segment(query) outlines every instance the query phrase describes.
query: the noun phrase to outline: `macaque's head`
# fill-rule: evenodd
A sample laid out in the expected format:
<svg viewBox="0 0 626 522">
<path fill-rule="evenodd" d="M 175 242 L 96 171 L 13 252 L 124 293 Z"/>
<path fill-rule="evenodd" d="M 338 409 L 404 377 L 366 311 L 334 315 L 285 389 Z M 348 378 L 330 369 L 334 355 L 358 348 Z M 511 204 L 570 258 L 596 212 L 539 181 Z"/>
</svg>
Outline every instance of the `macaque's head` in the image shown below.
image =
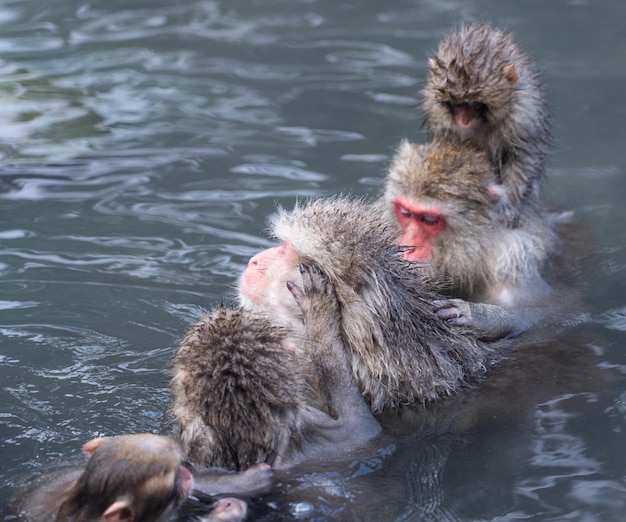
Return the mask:
<svg viewBox="0 0 626 522">
<path fill-rule="evenodd" d="M 169 438 L 151 434 L 138 434 L 90 440 L 83 448 L 85 452 L 91 455 L 85 469 L 67 499 L 60 507 L 58 519 L 63 520 L 76 516 L 78 520 L 105 520 L 109 522 L 152 522 L 164 520 L 188 497 L 193 488 L 193 478 L 189 470 L 182 466 L 183 455 L 179 445 Z"/>
<path fill-rule="evenodd" d="M 476 143 L 486 139 L 493 130 L 501 127 L 506 120 L 510 120 L 519 104 L 528 105 L 523 96 L 532 97 L 534 92 L 518 95 L 526 83 L 534 81 L 534 73 L 529 70 L 529 60 L 513 41 L 512 36 L 487 24 L 464 25 L 457 30 L 453 30 L 445 36 L 434 56 L 429 59 L 429 75 L 423 91 L 423 105 L 431 130 L 449 130 L 460 136 Z"/>
<path fill-rule="evenodd" d="M 374 271 L 384 265 L 379 258 L 387 256 L 392 260 L 398 253 L 397 234 L 393 225 L 374 207 L 366 205 L 361 201 L 338 197 L 311 201 L 305 204 L 299 204 L 290 212 L 280 209 L 271 221 L 272 233 L 279 242 L 279 246 L 262 251 L 251 259 L 240 280 L 240 295 L 243 308 L 261 309 L 274 313 L 282 324 L 298 327 L 302 321 L 299 309 L 286 286 L 287 281 L 298 282 L 300 278 L 299 263 L 313 263 L 319 266 L 335 285 L 340 301 L 349 302 L 352 294 L 371 284 Z"/>
<path fill-rule="evenodd" d="M 406 248 L 403 255 L 407 260 L 438 266 L 447 251 L 454 250 L 455 255 L 465 255 L 457 245 L 462 242 L 475 242 L 477 234 L 488 233 L 493 224 L 498 207 L 506 195 L 504 188 L 496 183 L 495 174 L 485 153 L 461 144 L 434 143 L 417 145 L 404 140 L 400 145 L 393 159 L 385 184 L 384 201 L 388 215 L 398 223 L 400 229 L 399 244 Z"/>
</svg>

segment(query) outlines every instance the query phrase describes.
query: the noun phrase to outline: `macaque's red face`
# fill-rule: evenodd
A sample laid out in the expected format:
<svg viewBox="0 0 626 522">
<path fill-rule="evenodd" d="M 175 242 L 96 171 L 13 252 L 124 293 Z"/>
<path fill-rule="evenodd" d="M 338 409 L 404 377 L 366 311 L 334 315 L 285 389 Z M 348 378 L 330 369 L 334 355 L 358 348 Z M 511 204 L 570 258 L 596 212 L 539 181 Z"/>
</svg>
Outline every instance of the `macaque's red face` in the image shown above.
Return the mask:
<svg viewBox="0 0 626 522">
<path fill-rule="evenodd" d="M 425 263 L 432 261 L 436 238 L 447 228 L 447 219 L 440 209 L 417 205 L 401 197 L 395 197 L 394 202 L 394 209 L 397 220 L 402 230 L 398 243 L 403 247 L 407 247 L 403 254 L 404 258 L 410 261 Z"/>
<path fill-rule="evenodd" d="M 248 309 L 256 309 L 260 308 L 273 313 L 289 325 L 301 324 L 299 310 L 293 298 L 286 285 L 287 281 L 299 281 L 299 265 L 300 261 L 297 253 L 291 244 L 285 242 L 277 247 L 270 248 L 260 252 L 251 258 L 240 280 L 240 299 L 243 306 Z"/>
</svg>

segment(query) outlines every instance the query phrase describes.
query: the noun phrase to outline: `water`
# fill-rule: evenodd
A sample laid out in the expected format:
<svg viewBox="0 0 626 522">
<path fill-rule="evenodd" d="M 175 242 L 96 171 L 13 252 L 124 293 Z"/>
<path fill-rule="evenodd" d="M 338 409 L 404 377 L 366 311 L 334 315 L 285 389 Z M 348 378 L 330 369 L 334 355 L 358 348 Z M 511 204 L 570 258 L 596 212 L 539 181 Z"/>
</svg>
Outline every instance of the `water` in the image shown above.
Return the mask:
<svg viewBox="0 0 626 522">
<path fill-rule="evenodd" d="M 414 96 L 425 73 L 426 57 L 443 33 L 458 21 L 490 19 L 515 31 L 544 71 L 556 122 L 557 147 L 551 159 L 546 197 L 576 212 L 597 234 L 597 243 L 591 246 L 593 284 L 584 298 L 594 322 L 568 342 L 569 351 L 546 347 L 547 362 L 496 380 L 489 399 L 508 398 L 506 419 L 488 419 L 463 437 L 418 437 L 385 445 L 357 462 L 281 478 L 277 493 L 256 511 L 265 518 L 407 520 L 622 520 L 626 502 L 626 458 L 622 449 L 626 421 L 626 232 L 626 147 L 624 84 L 626 77 L 625 5 L 620 0 L 555 2 L 420 1 L 240 0 L 218 1 L 109 0 L 105 1 L 0 1 L 0 422 L 1 502 L 18 474 L 78 453 L 81 444 L 94 436 L 158 430 L 168 398 L 166 369 L 177 339 L 201 309 L 232 300 L 234 282 L 250 256 L 270 243 L 264 234 L 266 220 L 278 201 L 289 209 L 297 197 L 347 192 L 359 195 L 374 194 L 393 148 L 401 138 L 423 139 Z"/>
</svg>

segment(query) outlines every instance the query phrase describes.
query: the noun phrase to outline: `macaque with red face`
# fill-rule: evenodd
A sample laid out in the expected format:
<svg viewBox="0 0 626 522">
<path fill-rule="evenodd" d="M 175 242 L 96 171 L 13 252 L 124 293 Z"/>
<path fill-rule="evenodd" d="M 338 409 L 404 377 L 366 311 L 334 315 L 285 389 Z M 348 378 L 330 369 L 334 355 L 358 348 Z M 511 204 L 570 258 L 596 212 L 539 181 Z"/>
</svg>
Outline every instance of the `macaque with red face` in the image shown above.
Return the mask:
<svg viewBox="0 0 626 522">
<path fill-rule="evenodd" d="M 517 227 L 527 205 L 534 205 L 538 202 L 539 184 L 544 175 L 545 163 L 551 140 L 550 123 L 539 76 L 528 57 L 515 42 L 511 34 L 484 24 L 464 24 L 446 35 L 429 61 L 429 74 L 422 92 L 422 106 L 428 131 L 433 140 L 471 145 L 485 152 L 496 174 L 498 183 L 502 184 L 507 193 L 506 199 L 499 207 L 498 221 L 511 229 Z"/>
<path fill-rule="evenodd" d="M 315 200 L 297 207 L 289 213 L 281 209 L 272 222 L 273 233 L 280 242 L 279 246 L 265 250 L 251 259 L 240 280 L 240 299 L 244 309 L 268 314 L 272 321 L 294 331 L 291 337 L 296 355 L 304 352 L 298 341 L 311 325 L 287 289 L 287 282 L 296 280 L 301 263 L 315 263 L 335 287 L 338 309 L 316 326 L 320 336 L 329 324 L 339 323 L 338 343 L 342 345 L 349 362 L 349 368 L 372 411 L 376 414 L 400 410 L 406 405 L 427 403 L 455 393 L 469 380 L 484 372 L 502 353 L 495 344 L 482 343 L 469 333 L 452 327 L 437 317 L 429 303 L 442 297 L 435 289 L 434 282 L 415 274 L 413 264 L 403 258 L 394 224 L 385 220 L 382 214 L 361 201 L 338 197 Z"/>
<path fill-rule="evenodd" d="M 194 487 L 194 480 L 190 471 L 182 465 L 184 456 L 179 446 L 170 438 L 149 434 L 139 434 L 93 439 L 84 445 L 83 449 L 90 457 L 85 468 L 73 468 L 42 477 L 22 491 L 13 502 L 15 516 L 25 522 L 68 521 L 147 522 L 160 522 L 176 516 L 177 511 L 189 497 Z M 204 510 L 205 519 L 235 522 L 243 520 L 247 510 L 246 502 L 233 498 L 225 498 L 215 501 Z"/>
<path fill-rule="evenodd" d="M 288 468 L 307 460 L 332 458 L 361 447 L 377 435 L 380 429 L 355 384 L 339 336 L 339 317 L 334 289 L 328 279 L 313 266 L 301 266 L 293 273 L 294 281 L 284 281 L 283 290 L 304 318 L 304 328 L 299 328 L 296 336 L 289 327 L 277 324 L 265 314 L 247 310 L 234 310 L 221 306 L 203 317 L 189 329 L 174 358 L 171 388 L 174 400 L 171 410 L 177 425 L 177 436 L 190 460 L 196 466 L 217 467 L 233 470 L 244 470 L 260 463 L 270 464 L 275 468 Z M 321 410 L 307 402 L 307 379 L 312 376 L 319 385 Z"/>
<path fill-rule="evenodd" d="M 546 311 L 540 307 L 552 297 L 552 289 L 542 276 L 559 250 L 560 241 L 554 229 L 556 215 L 541 211 L 535 206 L 527 206 L 519 218 L 516 228 L 507 228 L 497 219 L 501 206 L 507 204 L 508 191 L 501 186 L 486 153 L 472 146 L 441 141 L 417 145 L 404 140 L 400 145 L 392 161 L 384 186 L 381 202 L 389 219 L 397 224 L 399 244 L 404 247 L 403 258 L 416 263 L 420 271 L 434 274 L 448 282 L 448 294 L 475 302 L 470 303 L 457 299 L 436 302 L 438 314 L 453 324 L 472 327 L 482 339 L 494 339 L 523 331 Z"/>
</svg>

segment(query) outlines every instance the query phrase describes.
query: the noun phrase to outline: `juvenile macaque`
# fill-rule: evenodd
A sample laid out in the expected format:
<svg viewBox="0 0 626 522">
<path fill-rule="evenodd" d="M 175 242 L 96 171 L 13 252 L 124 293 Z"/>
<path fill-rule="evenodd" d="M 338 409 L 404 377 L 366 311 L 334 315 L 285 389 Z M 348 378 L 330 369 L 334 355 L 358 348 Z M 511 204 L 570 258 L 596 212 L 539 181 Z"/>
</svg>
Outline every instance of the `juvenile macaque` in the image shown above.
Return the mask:
<svg viewBox="0 0 626 522">
<path fill-rule="evenodd" d="M 297 207 L 291 212 L 279 211 L 272 224 L 274 236 L 281 242 L 280 246 L 263 251 L 252 258 L 241 278 L 240 298 L 244 308 L 271 314 L 272 320 L 298 331 L 311 326 L 311 320 L 304 317 L 286 287 L 287 282 L 296 279 L 299 263 L 314 263 L 323 271 L 335 287 L 339 308 L 316 327 L 323 332 L 328 323 L 340 322 L 339 338 L 335 342 L 343 344 L 352 372 L 363 395 L 374 413 L 398 409 L 407 404 L 425 403 L 457 392 L 467 380 L 483 372 L 499 353 L 496 346 L 482 343 L 460 329 L 455 329 L 439 319 L 432 310 L 430 303 L 441 296 L 432 291 L 433 284 L 415 274 L 410 263 L 402 258 L 395 226 L 385 220 L 381 214 L 362 202 L 342 198 L 319 199 Z"/>
<path fill-rule="evenodd" d="M 332 284 L 314 267 L 301 267 L 301 277 L 296 265 L 292 281 L 282 281 L 282 290 L 304 318 L 304 325 L 295 337 L 287 327 L 275 324 L 266 315 L 251 311 L 218 308 L 191 327 L 175 355 L 171 388 L 174 399 L 172 411 L 178 425 L 177 435 L 190 459 L 195 465 L 219 467 L 234 470 L 244 470 L 257 463 L 267 463 L 276 468 L 286 468 L 310 458 L 323 458 L 359 447 L 376 435 L 380 429 L 360 394 L 352 377 L 339 337 L 339 314 Z M 321 385 L 321 400 L 326 408 L 324 412 L 307 404 L 305 397 L 307 376 L 311 367 Z M 302 288 L 294 282 L 302 279 Z"/>
<path fill-rule="evenodd" d="M 14 502 L 16 516 L 25 522 L 64 521 L 151 522 L 163 521 L 174 515 L 193 490 L 194 484 L 193 476 L 187 468 L 182 465 L 183 455 L 179 445 L 169 438 L 150 434 L 139 434 L 93 439 L 84 445 L 83 449 L 90 457 L 85 467 L 63 470 L 56 474 L 44 476 L 22 493 L 19 500 Z M 220 520 L 234 522 L 244 519 L 246 508 L 245 502 L 235 499 L 224 498 L 217 501 L 211 506 L 205 506 L 206 520 Z"/>
<path fill-rule="evenodd" d="M 398 224 L 399 244 L 405 247 L 403 258 L 417 263 L 421 270 L 442 277 L 449 285 L 449 294 L 478 303 L 469 303 L 456 299 L 439 303 L 438 314 L 453 323 L 473 327 L 482 338 L 492 339 L 522 331 L 538 318 L 539 308 L 522 308 L 544 302 L 553 292 L 541 274 L 558 251 L 560 242 L 553 225 L 556 217 L 540 210 L 535 206 L 527 206 L 519 217 L 516 228 L 505 227 L 496 217 L 500 207 L 506 203 L 507 193 L 498 183 L 496 174 L 485 152 L 472 146 L 442 142 L 416 145 L 403 140 L 394 157 L 385 181 L 382 203 L 389 218 Z"/>
<path fill-rule="evenodd" d="M 448 33 L 441 42 L 437 51 L 429 60 L 430 71 L 423 92 L 422 108 L 425 114 L 426 125 L 433 139 L 459 141 L 473 145 L 486 152 L 500 182 L 508 190 L 507 200 L 500 208 L 500 221 L 510 227 L 517 226 L 526 203 L 533 204 L 537 201 L 540 181 L 544 174 L 545 162 L 551 140 L 549 118 L 538 74 L 526 54 L 514 43 L 512 35 L 486 24 L 465 24 Z"/>
</svg>

